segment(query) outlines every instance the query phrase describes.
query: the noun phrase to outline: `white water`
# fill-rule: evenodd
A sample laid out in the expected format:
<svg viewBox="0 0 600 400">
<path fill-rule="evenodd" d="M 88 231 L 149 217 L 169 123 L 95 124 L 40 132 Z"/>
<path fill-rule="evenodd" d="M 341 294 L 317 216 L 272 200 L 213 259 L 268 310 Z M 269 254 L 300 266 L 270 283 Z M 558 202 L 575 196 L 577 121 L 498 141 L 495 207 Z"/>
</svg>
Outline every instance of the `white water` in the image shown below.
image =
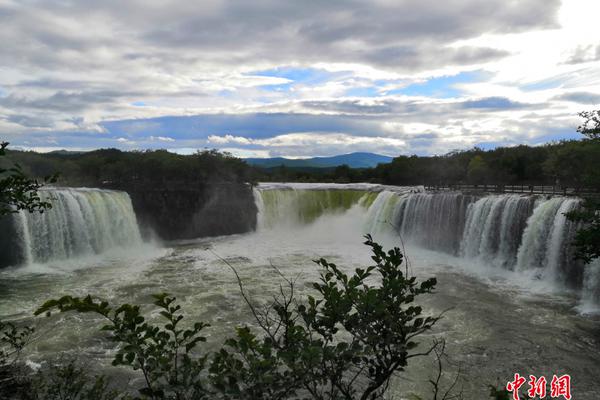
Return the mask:
<svg viewBox="0 0 600 400">
<path fill-rule="evenodd" d="M 285 184 L 271 184 L 258 187 L 254 192 L 259 211 L 259 227 L 263 229 L 278 226 L 293 229 L 312 222 L 323 214 L 343 214 L 353 206 L 366 208 L 366 216 L 361 233 L 370 233 L 374 235 L 399 235 L 407 242 L 425 248 L 460 256 L 486 273 L 491 266 L 512 273 L 520 280 L 526 278 L 532 287 L 543 287 L 550 291 L 575 290 L 580 293 L 581 302 L 587 303 L 586 309 L 599 298 L 600 270 L 594 265 L 585 266 L 573 260 L 572 241 L 578 226 L 565 218 L 564 213 L 574 210 L 579 204 L 579 199 L 564 197 L 536 197 L 525 195 L 491 195 L 480 197 L 458 193 L 425 193 L 417 188 L 398 188 L 383 190 L 379 187 L 345 185 L 339 188 L 335 185 Z"/>
<path fill-rule="evenodd" d="M 129 196 L 124 192 L 82 188 L 76 189 L 66 188 L 62 189 L 44 189 L 39 192 L 41 199 L 51 202 L 52 208 L 42 213 L 32 213 L 20 212 L 14 217 L 15 227 L 21 246 L 21 250 L 25 264 L 41 263 L 103 253 L 109 249 L 139 246 L 142 242 L 136 219 Z"/>
<path fill-rule="evenodd" d="M 461 254 L 466 257 L 473 258 L 479 257 L 488 262 L 504 268 L 512 268 L 515 262 L 521 236 L 527 219 L 531 212 L 531 200 L 528 196 L 510 195 L 484 197 L 469 205 L 467 213 L 467 219 L 461 245 Z"/>
</svg>

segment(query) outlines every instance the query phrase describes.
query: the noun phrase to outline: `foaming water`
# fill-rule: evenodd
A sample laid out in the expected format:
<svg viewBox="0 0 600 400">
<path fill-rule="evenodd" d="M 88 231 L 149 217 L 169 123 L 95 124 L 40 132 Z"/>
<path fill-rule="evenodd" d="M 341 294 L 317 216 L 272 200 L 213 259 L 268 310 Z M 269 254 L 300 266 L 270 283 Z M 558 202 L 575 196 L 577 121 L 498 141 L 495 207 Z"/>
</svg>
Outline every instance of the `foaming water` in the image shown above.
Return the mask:
<svg viewBox="0 0 600 400">
<path fill-rule="evenodd" d="M 406 243 L 460 257 L 463 263 L 469 263 L 480 275 L 495 274 L 494 269 L 517 282 L 526 282 L 526 286 L 536 291 L 559 292 L 574 290 L 587 305 L 599 300 L 595 293 L 600 292 L 599 273 L 594 265 L 585 266 L 574 259 L 571 243 L 578 228 L 577 224 L 567 220 L 564 214 L 577 208 L 581 200 L 567 197 L 540 197 L 516 194 L 477 196 L 457 192 L 427 193 L 420 188 L 412 188 L 344 185 L 341 189 L 333 185 L 298 185 L 272 184 L 255 188 L 255 196 L 259 212 L 259 230 L 279 228 L 294 232 L 326 216 L 335 214 L 347 218 L 356 218 L 347 212 L 354 207 L 363 208 L 366 212 L 362 219 L 361 228 L 352 231 L 387 236 L 399 235 Z"/>
<path fill-rule="evenodd" d="M 82 188 L 75 189 L 69 188 L 41 189 L 39 193 L 42 200 L 51 202 L 52 208 L 42 213 L 29 213 L 21 211 L 14 218 L 15 230 L 20 240 L 22 258 L 25 264 L 38 264 L 90 255 L 99 254 L 113 248 L 139 246 L 142 242 L 136 219 L 129 196 L 124 192 Z"/>
<path fill-rule="evenodd" d="M 486 261 L 503 268 L 512 268 L 515 264 L 520 243 L 520 239 L 527 224 L 527 220 L 531 212 L 533 200 L 528 197 L 516 195 L 506 195 L 502 196 L 488 196 L 480 199 L 469 205 L 467 215 L 464 232 L 461 243 L 461 254 L 468 258 L 482 258 Z"/>
<path fill-rule="evenodd" d="M 392 193 L 396 195 L 411 192 L 423 191 L 423 187 L 399 187 L 370 184 L 317 184 L 295 183 L 264 183 L 259 185 L 253 190 L 258 211 L 257 226 L 259 230 L 280 227 L 295 228 L 312 222 L 324 215 L 342 214 L 357 204 L 366 208 L 371 206 L 374 201 L 379 198 L 378 193 L 389 198 Z"/>
</svg>

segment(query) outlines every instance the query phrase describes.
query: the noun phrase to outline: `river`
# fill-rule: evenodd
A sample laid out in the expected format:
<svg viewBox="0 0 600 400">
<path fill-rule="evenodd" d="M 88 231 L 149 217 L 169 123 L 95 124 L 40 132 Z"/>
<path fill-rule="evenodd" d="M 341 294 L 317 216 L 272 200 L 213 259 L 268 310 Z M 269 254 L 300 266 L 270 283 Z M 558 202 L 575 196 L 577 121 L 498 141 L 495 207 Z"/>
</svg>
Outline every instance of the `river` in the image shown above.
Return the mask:
<svg viewBox="0 0 600 400">
<path fill-rule="evenodd" d="M 99 330 L 101 319 L 88 315 L 65 314 L 33 319 L 32 313 L 44 300 L 65 295 L 96 295 L 115 304 L 125 302 L 143 304 L 146 311 L 152 312 L 150 294 L 168 292 L 177 296 L 189 320 L 210 322 L 207 350 L 213 348 L 238 325 L 254 323 L 242 298 L 233 272 L 220 258 L 235 266 L 253 302 L 266 303 L 277 293 L 281 281 L 272 264 L 287 276 L 298 277 L 298 296 L 311 292 L 310 283 L 318 278 L 319 270 L 312 260 L 323 257 L 349 270 L 371 263 L 368 248 L 361 243 L 366 232 L 387 246 L 402 246 L 412 272 L 420 278 L 437 276 L 437 291 L 421 300 L 426 311 L 434 316 L 444 311 L 444 317 L 422 341 L 423 348 L 434 338 L 446 338 L 448 357 L 444 365 L 446 382 L 457 374 L 466 399 L 486 399 L 489 384 L 504 385 L 517 371 L 522 375 L 571 375 L 573 399 L 594 399 L 600 368 L 600 321 L 597 315 L 597 266 L 570 265 L 564 248 L 574 229 L 560 216 L 578 203 L 574 199 L 497 196 L 476 197 L 456 193 L 440 194 L 423 193 L 421 188 L 395 188 L 372 185 L 272 185 L 261 185 L 255 192 L 259 214 L 257 231 L 246 234 L 167 243 L 142 243 L 135 232 L 119 240 L 127 242 L 95 251 L 92 246 L 75 254 L 64 251 L 57 256 L 51 251 L 30 252 L 26 264 L 0 270 L 0 318 L 36 325 L 35 339 L 23 354 L 32 366 L 48 362 L 62 352 L 118 379 L 129 379 L 133 387 L 139 377 L 109 365 L 115 349 Z M 411 393 L 427 394 L 434 365 L 432 358 L 420 358 L 395 380 L 389 394 L 404 399 Z M 119 213 L 133 212 L 119 198 Z M 115 236 L 107 226 L 103 229 L 84 230 Z M 131 229 L 131 216 L 125 216 L 121 229 Z M 90 217 L 79 223 L 97 223 Z M 96 237 L 89 242 L 106 243 Z"/>
</svg>

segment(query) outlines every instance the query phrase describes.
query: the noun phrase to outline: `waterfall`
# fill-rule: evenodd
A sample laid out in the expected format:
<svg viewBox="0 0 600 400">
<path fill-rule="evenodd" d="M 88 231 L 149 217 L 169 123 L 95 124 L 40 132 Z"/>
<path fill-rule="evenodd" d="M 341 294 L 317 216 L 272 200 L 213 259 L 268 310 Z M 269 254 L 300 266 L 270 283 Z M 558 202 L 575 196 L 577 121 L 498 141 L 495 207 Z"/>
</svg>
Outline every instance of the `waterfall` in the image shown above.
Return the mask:
<svg viewBox="0 0 600 400">
<path fill-rule="evenodd" d="M 568 220 L 564 214 L 577 208 L 581 200 L 567 197 L 545 197 L 513 194 L 491 195 L 475 195 L 456 192 L 426 193 L 421 189 L 374 186 L 293 184 L 259 188 L 255 190 L 256 205 L 259 210 L 259 229 L 310 223 L 326 213 L 343 214 L 355 205 L 364 208 L 364 231 L 377 235 L 401 235 L 404 241 L 421 247 L 475 260 L 482 264 L 523 273 L 558 287 L 578 289 L 589 303 L 600 302 L 600 262 L 586 266 L 574 259 L 572 242 L 579 225 Z"/>
<path fill-rule="evenodd" d="M 22 258 L 25 263 L 40 263 L 84 255 L 99 254 L 111 248 L 135 246 L 141 244 L 141 237 L 128 193 L 96 189 L 49 189 L 41 189 L 39 193 L 42 200 L 51 202 L 52 208 L 42 213 L 28 213 L 23 211 L 16 213 L 13 220 L 21 248 Z"/>
<path fill-rule="evenodd" d="M 580 307 L 582 312 L 592 311 L 597 312 L 600 307 L 600 259 L 596 259 L 592 263 L 585 265 L 581 298 L 581 303 Z"/>
<path fill-rule="evenodd" d="M 580 286 L 583 268 L 579 263 L 574 262 L 570 244 L 577 228 L 576 224 L 567 220 L 564 213 L 574 210 L 580 204 L 578 199 L 562 197 L 538 200 L 532 215 L 523 234 L 522 242 L 518 252 L 516 269 L 522 271 L 538 268 L 542 268 L 541 275 L 544 279 L 557 282 L 564 282 L 571 285 Z"/>
<path fill-rule="evenodd" d="M 505 268 L 512 268 L 516 261 L 520 240 L 532 210 L 533 202 L 530 197 L 517 195 L 494 195 L 481 198 L 468 206 L 467 217 L 461 243 L 461 255 L 470 258 L 480 258 L 497 266 Z"/>
<path fill-rule="evenodd" d="M 342 214 L 355 206 L 361 206 L 366 209 L 377 208 L 381 202 L 380 196 L 388 196 L 393 193 L 394 195 L 411 191 L 422 191 L 422 187 L 409 188 L 399 187 L 387 187 L 371 184 L 303 184 L 299 183 L 287 184 L 276 184 L 261 184 L 254 189 L 255 203 L 258 209 L 257 228 L 262 229 L 277 227 L 292 227 L 298 225 L 309 224 L 325 214 Z"/>
<path fill-rule="evenodd" d="M 397 217 L 397 204 L 400 200 L 400 197 L 393 192 L 385 190 L 379 193 L 372 193 L 364 197 L 362 204 L 366 205 L 368 209 L 365 226 L 365 231 L 376 236 L 383 233 L 393 233 L 397 228 L 395 224 Z"/>
<path fill-rule="evenodd" d="M 460 193 L 420 193 L 401 196 L 396 214 L 396 225 L 404 239 L 424 247 L 447 252 L 453 254 L 457 253 L 465 223 L 467 206 L 474 200 L 472 196 L 464 195 Z"/>
<path fill-rule="evenodd" d="M 297 190 L 292 188 L 284 190 L 265 190 L 258 193 L 260 200 L 256 204 L 259 209 L 259 227 L 290 226 L 312 222 L 325 213 L 342 213 L 359 202 L 366 192 L 358 190 L 336 190 L 332 189 L 318 190 Z"/>
</svg>

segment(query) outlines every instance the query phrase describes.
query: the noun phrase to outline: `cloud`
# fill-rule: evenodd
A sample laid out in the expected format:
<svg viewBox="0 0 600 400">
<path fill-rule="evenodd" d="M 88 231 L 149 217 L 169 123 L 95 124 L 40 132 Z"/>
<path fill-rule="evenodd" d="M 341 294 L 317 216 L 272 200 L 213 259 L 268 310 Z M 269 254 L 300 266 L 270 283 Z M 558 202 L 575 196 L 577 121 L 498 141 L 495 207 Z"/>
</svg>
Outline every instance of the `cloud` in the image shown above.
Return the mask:
<svg viewBox="0 0 600 400">
<path fill-rule="evenodd" d="M 135 143 L 135 142 L 126 138 L 122 137 L 116 139 L 117 142 L 120 143 L 127 145 L 134 145 Z M 58 144 L 57 142 L 56 144 Z"/>
<path fill-rule="evenodd" d="M 169 142 L 175 142 L 175 139 L 171 138 L 172 137 L 158 136 L 150 136 L 150 140 L 154 141 Z"/>
<path fill-rule="evenodd" d="M 579 46 L 576 48 L 565 62 L 565 63 L 570 64 L 578 64 L 597 61 L 600 60 L 600 45 L 585 45 L 583 46 Z"/>
<path fill-rule="evenodd" d="M 596 93 L 588 92 L 569 92 L 555 97 L 555 99 L 560 100 L 583 104 L 588 104 L 595 105 L 600 104 L 600 94 Z"/>
<path fill-rule="evenodd" d="M 370 151 L 385 154 L 390 154 L 394 155 L 406 149 L 406 143 L 403 139 L 384 137 L 369 137 L 351 135 L 340 133 L 304 132 L 302 133 L 292 133 L 280 135 L 265 139 L 255 139 L 228 135 L 221 137 L 213 135 L 209 137 L 209 142 L 214 144 L 241 145 L 251 145 L 250 151 L 263 155 L 267 153 L 271 156 L 282 156 L 292 154 L 298 156 L 329 155 L 333 152 L 344 153 L 359 151 Z M 241 147 L 226 147 L 238 154 L 243 151 Z"/>
<path fill-rule="evenodd" d="M 490 97 L 486 98 L 473 100 L 464 101 L 461 106 L 468 109 L 487 109 L 506 110 L 529 107 L 529 105 L 511 100 L 507 98 L 503 97 Z"/>
<path fill-rule="evenodd" d="M 598 38 L 577 32 L 579 19 L 564 17 L 572 7 L 557 0 L 448 0 L 442 5 L 436 0 L 309 1 L 301 2 L 270 0 L 207 0 L 199 5 L 171 0 L 151 1 L 84 0 L 73 2 L 50 0 L 42 2 L 6 1 L 0 3 L 0 134 L 18 144 L 50 149 L 49 139 L 66 148 L 122 147 L 127 148 L 166 148 L 182 152 L 209 146 L 232 150 L 240 154 L 325 155 L 353 150 L 375 150 L 389 154 L 400 152 L 437 153 L 481 143 L 533 142 L 544 135 L 542 120 L 564 126 L 573 122 L 579 104 L 592 104 L 600 86 Z M 594 13 L 579 9 L 580 16 Z"/>
<path fill-rule="evenodd" d="M 236 144 L 240 144 L 244 145 L 251 144 L 254 142 L 252 140 L 244 137 L 238 136 L 227 135 L 223 136 L 214 135 L 210 135 L 207 139 L 208 143 L 220 145 L 233 143 Z"/>
</svg>

